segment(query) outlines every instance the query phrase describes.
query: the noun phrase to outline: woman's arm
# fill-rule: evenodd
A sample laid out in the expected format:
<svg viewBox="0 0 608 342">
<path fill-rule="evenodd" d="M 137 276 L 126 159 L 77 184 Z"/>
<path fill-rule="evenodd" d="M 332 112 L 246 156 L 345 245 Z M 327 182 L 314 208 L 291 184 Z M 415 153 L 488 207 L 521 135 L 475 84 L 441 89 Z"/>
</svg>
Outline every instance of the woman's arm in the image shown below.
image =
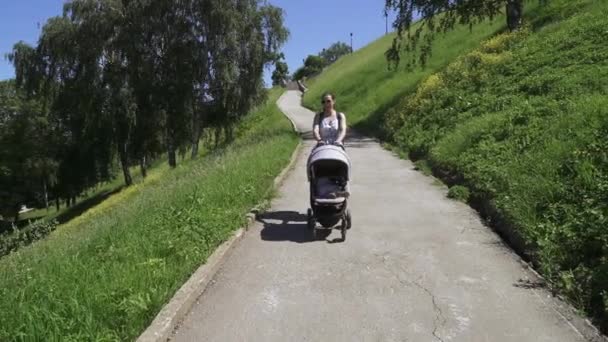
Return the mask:
<svg viewBox="0 0 608 342">
<path fill-rule="evenodd" d="M 341 116 L 341 123 L 340 132 L 337 140 L 335 140 L 339 143 L 343 143 L 343 141 L 346 135 L 347 126 L 346 119 L 345 115 L 342 113 L 337 114 Z"/>
<path fill-rule="evenodd" d="M 316 114 L 313 123 L 313 135 L 315 139 L 317 142 L 321 140 L 321 138 L 319 132 L 319 114 Z"/>
</svg>

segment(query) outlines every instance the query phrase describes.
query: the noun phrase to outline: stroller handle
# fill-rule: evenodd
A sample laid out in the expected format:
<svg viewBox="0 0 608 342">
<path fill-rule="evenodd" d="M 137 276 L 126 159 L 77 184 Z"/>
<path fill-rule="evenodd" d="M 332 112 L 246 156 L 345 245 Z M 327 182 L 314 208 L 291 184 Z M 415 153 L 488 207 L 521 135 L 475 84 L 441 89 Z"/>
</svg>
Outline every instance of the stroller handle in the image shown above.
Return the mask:
<svg viewBox="0 0 608 342">
<path fill-rule="evenodd" d="M 328 145 L 338 146 L 344 150 L 345 150 L 344 144 L 336 142 L 332 142 L 321 140 L 319 140 L 317 144 L 317 146 Z"/>
</svg>

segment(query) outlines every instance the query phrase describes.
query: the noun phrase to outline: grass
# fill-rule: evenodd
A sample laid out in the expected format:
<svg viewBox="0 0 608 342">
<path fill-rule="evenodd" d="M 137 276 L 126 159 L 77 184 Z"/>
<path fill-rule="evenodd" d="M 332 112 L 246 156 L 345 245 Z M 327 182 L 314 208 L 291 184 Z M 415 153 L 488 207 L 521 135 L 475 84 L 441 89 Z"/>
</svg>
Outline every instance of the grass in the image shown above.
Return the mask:
<svg viewBox="0 0 608 342">
<path fill-rule="evenodd" d="M 432 175 L 432 168 L 426 160 L 419 160 L 414 163 L 415 165 L 415 169 L 425 175 L 430 176 Z M 407 154 L 402 150 L 397 150 L 405 157 L 407 157 Z M 402 158 L 405 159 L 407 158 Z"/>
<path fill-rule="evenodd" d="M 59 211 L 56 207 L 55 202 L 51 199 L 48 209 L 44 208 L 36 208 L 26 213 L 20 215 L 18 225 L 24 227 L 33 222 L 40 219 L 44 219 L 48 221 L 56 220 L 60 223 L 64 223 L 79 215 L 90 208 L 95 206 L 111 196 L 123 190 L 124 186 L 124 179 L 118 165 L 116 165 L 115 176 L 112 180 L 101 183 L 90 189 L 80 196 L 76 197 L 77 203 L 69 207 L 62 201 Z M 160 158 L 154 161 L 147 171 L 150 174 L 167 171 L 168 167 L 163 167 L 166 162 L 164 158 Z M 140 172 L 139 166 L 135 166 L 130 168 L 133 183 L 137 184 L 145 181 Z M 176 155 L 178 163 L 186 161 L 188 153 Z M 205 154 L 203 149 L 200 154 Z"/>
<path fill-rule="evenodd" d="M 108 203 L 121 203 L 117 199 L 123 199 L 137 192 L 139 188 L 126 188 L 120 170 L 116 169 L 117 176 L 110 181 L 101 183 L 85 192 L 74 205 L 69 207 L 65 206 L 57 210 L 53 204 L 47 209 L 38 208 L 23 214 L 14 229 L 6 227 L 0 233 L 0 258 L 6 255 L 45 237 L 56 229 L 57 225 L 65 224 L 74 219 L 81 220 L 80 216 L 88 217 L 91 213 L 98 212 L 100 208 L 107 209 L 107 204 L 102 203 L 114 196 L 118 196 Z M 148 175 L 145 179 L 141 174 L 138 166 L 131 167 L 132 180 L 135 185 L 144 183 L 162 176 L 166 172 L 170 170 L 163 158 L 159 158 L 151 163 L 147 171 Z M 206 146 L 213 146 L 214 134 L 210 130 L 204 132 L 205 142 L 201 148 L 198 157 L 204 156 L 214 149 Z M 179 164 L 190 159 L 190 149 L 186 149 L 176 156 Z M 243 124 L 241 130 L 246 130 Z M 122 190 L 127 192 L 121 194 Z"/>
<path fill-rule="evenodd" d="M 470 192 L 468 188 L 464 186 L 460 185 L 456 185 L 448 189 L 449 190 L 447 196 L 450 198 L 458 200 L 466 203 L 469 200 L 470 196 Z"/>
<path fill-rule="evenodd" d="M 115 171 L 116 176 L 112 180 L 101 183 L 94 187 L 89 189 L 81 196 L 77 198 L 77 203 L 69 207 L 64 206 L 58 210 L 53 203 L 48 210 L 44 208 L 37 208 L 21 215 L 14 230 L 7 225 L 0 233 L 0 258 L 18 249 L 44 238 L 60 224 L 65 224 L 74 219 L 82 220 L 81 215 L 86 218 L 93 213 L 99 212 L 101 208 L 107 209 L 109 204 L 113 205 L 128 197 L 137 192 L 139 188 L 129 188 L 125 187 L 121 169 L 117 163 Z M 170 169 L 167 165 L 165 159 L 161 157 L 153 161 L 147 170 L 148 175 L 145 179 L 140 172 L 139 166 L 134 166 L 130 168 L 133 184 L 137 185 L 161 177 Z M 200 149 L 197 158 L 203 157 L 225 143 L 225 136 L 217 136 L 211 127 L 203 130 Z M 179 151 L 176 157 L 178 164 L 191 159 L 191 147 Z M 252 115 L 247 120 L 241 123 L 239 132 L 249 132 L 252 121 Z M 102 203 L 113 196 L 118 196 L 106 204 Z M 217 145 L 215 141 L 218 137 L 221 141 Z M 121 195 L 121 191 L 127 191 Z"/>
<path fill-rule="evenodd" d="M 283 117 L 274 103 L 280 94 L 276 89 L 271 94 L 269 102 L 247 118 L 237 133 L 237 140 L 222 150 L 200 159 L 183 162 L 176 170 L 151 174 L 146 181 L 124 190 L 59 228 L 46 239 L 24 248 L 0 260 L 0 274 L 7 275 L 0 278 L 0 340 L 57 340 L 68 341 L 95 340 L 102 341 L 133 340 L 143 331 L 173 294 L 208 256 L 239 227 L 245 223 L 244 214 L 259 201 L 271 195 L 269 191 L 274 178 L 287 163 L 298 141 L 288 120 Z"/>
<path fill-rule="evenodd" d="M 308 81 L 309 91 L 305 94 L 303 104 L 312 110 L 321 110 L 320 98 L 324 92 L 329 91 L 334 92 L 337 97 L 337 109 L 344 112 L 347 116 L 348 124 L 362 132 L 383 137 L 382 122 L 384 113 L 394 106 L 402 97 L 410 93 L 414 92 L 419 82 L 433 73 L 439 71 L 451 61 L 460 55 L 475 48 L 483 40 L 495 34 L 504 28 L 505 18 L 499 15 L 493 22 L 488 21 L 475 26 L 471 32 L 468 26 L 457 26 L 455 30 L 439 36 L 433 45 L 433 53 L 425 68 L 418 67 L 412 70 L 408 70 L 404 67 L 400 67 L 398 71 L 388 71 L 388 66 L 384 53 L 391 45 L 395 34 L 389 34 L 350 55 L 344 56 L 325 70 L 322 74 Z M 534 3 L 527 7 L 534 8 L 538 5 Z"/>
<path fill-rule="evenodd" d="M 65 203 L 61 203 L 61 208 L 57 211 L 54 201 L 50 203 L 48 210 L 45 208 L 36 208 L 19 216 L 20 224 L 42 219 L 52 220 L 66 215 L 77 207 L 85 204 L 86 207 L 91 207 L 91 205 L 86 205 L 86 202 L 92 200 L 96 202 L 96 199 L 100 198 L 104 198 L 109 194 L 120 191 L 124 184 L 122 177 L 118 177 L 110 182 L 103 183 L 92 189 L 91 189 L 81 196 L 78 197 L 76 204 L 70 207 L 66 207 Z M 138 182 L 143 181 L 139 175 L 134 175 L 134 182 Z"/>
<path fill-rule="evenodd" d="M 26 213 L 17 225 L 18 229 L 5 231 L 0 234 L 0 258 L 34 242 L 43 239 L 57 228 L 58 225 L 67 223 L 73 219 L 81 220 L 84 218 L 89 218 L 92 213 L 99 212 L 101 208 L 107 209 L 109 203 L 120 204 L 121 201 L 115 200 L 127 197 L 131 194 L 136 193 L 138 188 L 125 188 L 121 178 L 117 177 L 111 181 L 98 185 L 96 188 L 90 189 L 88 193 L 83 195 L 81 200 L 74 205 L 57 210 L 53 207 L 48 210 L 44 209 L 37 209 Z M 133 178 L 134 184 L 140 184 L 160 177 L 170 169 L 160 160 L 156 160 L 148 170 L 148 176 L 145 180 L 140 174 L 134 174 Z M 113 200 L 104 204 L 107 199 Z M 137 171 L 133 167 L 132 172 Z M 121 194 L 122 190 L 126 192 Z"/>
<path fill-rule="evenodd" d="M 68 208 L 63 202 L 61 207 L 58 211 L 55 202 L 49 203 L 49 208 L 36 208 L 20 215 L 17 225 L 20 229 L 27 229 L 30 224 L 38 220 L 43 219 L 47 221 L 51 221 L 56 220 L 62 223 L 66 222 L 90 208 L 98 204 L 110 196 L 120 191 L 124 185 L 122 178 L 117 178 L 111 181 L 100 184 L 96 187 L 91 189 L 81 196 L 76 199 L 76 203 Z M 141 181 L 140 177 L 134 177 L 135 182 Z"/>
</svg>

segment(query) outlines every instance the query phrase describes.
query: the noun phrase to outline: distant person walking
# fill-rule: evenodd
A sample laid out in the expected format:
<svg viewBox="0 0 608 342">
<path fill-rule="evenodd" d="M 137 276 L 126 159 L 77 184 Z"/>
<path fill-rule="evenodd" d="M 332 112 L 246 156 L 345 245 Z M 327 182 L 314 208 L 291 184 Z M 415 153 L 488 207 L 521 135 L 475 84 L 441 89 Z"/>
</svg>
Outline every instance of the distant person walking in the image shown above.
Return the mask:
<svg viewBox="0 0 608 342">
<path fill-rule="evenodd" d="M 304 84 L 301 80 L 297 80 L 297 82 L 296 82 L 300 91 L 303 93 L 306 93 L 308 90 Z"/>
</svg>

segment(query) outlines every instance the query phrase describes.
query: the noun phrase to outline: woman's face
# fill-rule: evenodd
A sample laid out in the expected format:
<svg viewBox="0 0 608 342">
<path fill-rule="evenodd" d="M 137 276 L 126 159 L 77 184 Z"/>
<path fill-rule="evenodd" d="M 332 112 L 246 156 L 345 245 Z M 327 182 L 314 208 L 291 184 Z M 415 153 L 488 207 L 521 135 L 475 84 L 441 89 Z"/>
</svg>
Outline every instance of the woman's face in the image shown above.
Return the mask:
<svg viewBox="0 0 608 342">
<path fill-rule="evenodd" d="M 331 95 L 326 95 L 328 96 L 323 97 L 322 102 L 324 109 L 332 109 L 334 104 L 334 100 L 332 99 Z"/>
</svg>

